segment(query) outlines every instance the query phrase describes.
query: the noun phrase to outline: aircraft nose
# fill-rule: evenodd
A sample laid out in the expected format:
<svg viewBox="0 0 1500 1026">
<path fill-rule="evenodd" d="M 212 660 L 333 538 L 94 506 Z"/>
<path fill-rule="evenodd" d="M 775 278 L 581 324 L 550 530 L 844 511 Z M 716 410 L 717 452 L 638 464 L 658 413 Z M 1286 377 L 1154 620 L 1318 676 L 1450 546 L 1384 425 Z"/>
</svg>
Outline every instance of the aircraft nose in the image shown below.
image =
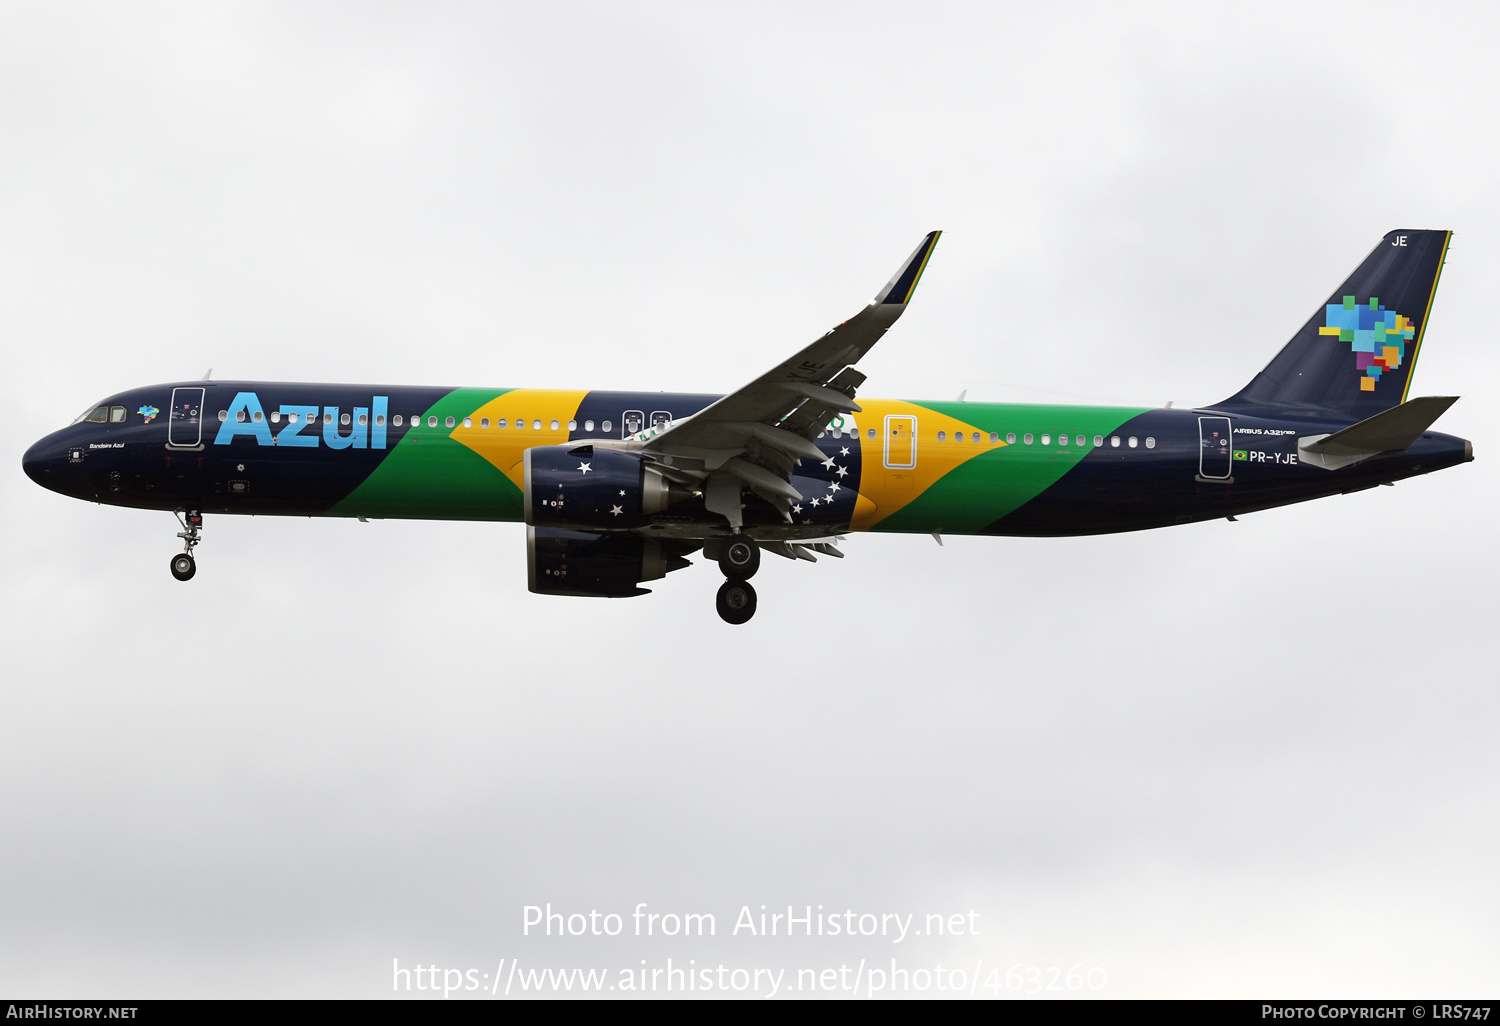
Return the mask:
<svg viewBox="0 0 1500 1026">
<path fill-rule="evenodd" d="M 23 470 L 29 478 L 38 484 L 44 484 L 43 469 L 45 445 L 45 440 L 34 443 L 28 448 L 23 456 Z"/>
<path fill-rule="evenodd" d="M 29 447 L 23 455 L 22 463 L 25 474 L 38 485 L 54 490 L 59 490 L 62 483 L 61 478 L 66 462 L 66 450 L 55 434 L 42 438 Z"/>
</svg>

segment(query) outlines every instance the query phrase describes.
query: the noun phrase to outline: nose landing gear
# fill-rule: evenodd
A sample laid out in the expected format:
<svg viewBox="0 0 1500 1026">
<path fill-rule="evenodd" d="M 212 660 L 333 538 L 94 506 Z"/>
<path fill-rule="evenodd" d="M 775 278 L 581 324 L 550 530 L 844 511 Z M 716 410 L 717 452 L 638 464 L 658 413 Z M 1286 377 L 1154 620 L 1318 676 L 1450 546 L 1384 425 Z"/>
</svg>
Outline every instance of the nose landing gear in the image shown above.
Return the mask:
<svg viewBox="0 0 1500 1026">
<path fill-rule="evenodd" d="M 184 530 L 178 533 L 177 537 L 184 540 L 184 551 L 172 557 L 169 564 L 172 575 L 177 581 L 186 581 L 192 578 L 196 571 L 196 563 L 192 551 L 201 542 L 200 534 L 203 523 L 202 513 L 196 510 L 189 510 L 176 515 Z"/>
<path fill-rule="evenodd" d="M 722 572 L 727 579 L 716 594 L 716 611 L 725 622 L 736 625 L 748 622 L 756 611 L 757 595 L 749 580 L 758 570 L 760 563 L 760 549 L 752 538 L 737 536 L 722 545 L 718 560 Z"/>
</svg>

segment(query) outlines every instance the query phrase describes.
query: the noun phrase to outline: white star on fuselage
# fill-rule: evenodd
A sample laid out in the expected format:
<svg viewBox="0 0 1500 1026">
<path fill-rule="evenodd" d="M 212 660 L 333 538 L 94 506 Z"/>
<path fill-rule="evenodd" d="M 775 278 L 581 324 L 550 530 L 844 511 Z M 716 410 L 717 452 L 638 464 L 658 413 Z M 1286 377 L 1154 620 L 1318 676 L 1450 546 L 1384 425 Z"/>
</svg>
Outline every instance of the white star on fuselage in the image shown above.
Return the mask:
<svg viewBox="0 0 1500 1026">
<path fill-rule="evenodd" d="M 840 455 L 846 456 L 850 454 L 850 449 L 847 447 L 841 447 L 840 451 Z"/>
<path fill-rule="evenodd" d="M 622 515 L 623 511 L 622 506 L 616 505 L 611 507 L 611 514 L 617 516 Z"/>
<path fill-rule="evenodd" d="M 580 472 L 585 474 L 591 471 L 591 467 L 589 463 L 583 461 L 578 468 Z"/>
<path fill-rule="evenodd" d="M 837 469 L 837 472 L 840 477 L 845 477 L 848 473 L 847 468 L 843 466 L 839 466 Z"/>
<path fill-rule="evenodd" d="M 830 457 L 821 464 L 827 469 L 831 469 L 834 465 L 834 457 Z"/>
</svg>

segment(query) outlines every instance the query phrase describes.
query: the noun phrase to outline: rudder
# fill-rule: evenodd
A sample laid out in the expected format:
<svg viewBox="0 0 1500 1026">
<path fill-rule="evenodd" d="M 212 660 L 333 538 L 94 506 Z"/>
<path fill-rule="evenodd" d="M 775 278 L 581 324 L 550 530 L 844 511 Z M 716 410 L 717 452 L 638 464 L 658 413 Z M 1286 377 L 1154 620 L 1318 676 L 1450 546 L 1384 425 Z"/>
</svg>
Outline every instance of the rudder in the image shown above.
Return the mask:
<svg viewBox="0 0 1500 1026">
<path fill-rule="evenodd" d="M 1319 415 L 1362 420 L 1402 403 L 1407 394 L 1452 232 L 1443 230 L 1399 230 L 1388 233 L 1376 248 L 1278 354 L 1243 390 L 1217 406 L 1288 409 Z"/>
</svg>

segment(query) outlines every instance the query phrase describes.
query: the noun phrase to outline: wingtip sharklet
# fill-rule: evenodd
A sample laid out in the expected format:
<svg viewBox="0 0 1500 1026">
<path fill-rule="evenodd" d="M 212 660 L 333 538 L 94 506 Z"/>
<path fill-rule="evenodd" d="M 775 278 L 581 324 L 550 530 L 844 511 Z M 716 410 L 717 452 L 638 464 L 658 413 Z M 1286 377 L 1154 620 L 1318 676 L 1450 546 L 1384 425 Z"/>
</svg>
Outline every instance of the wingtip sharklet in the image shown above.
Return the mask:
<svg viewBox="0 0 1500 1026">
<path fill-rule="evenodd" d="M 923 240 L 897 273 L 875 299 L 874 305 L 904 305 L 909 302 L 941 233 L 940 229 L 928 233 Z"/>
</svg>

